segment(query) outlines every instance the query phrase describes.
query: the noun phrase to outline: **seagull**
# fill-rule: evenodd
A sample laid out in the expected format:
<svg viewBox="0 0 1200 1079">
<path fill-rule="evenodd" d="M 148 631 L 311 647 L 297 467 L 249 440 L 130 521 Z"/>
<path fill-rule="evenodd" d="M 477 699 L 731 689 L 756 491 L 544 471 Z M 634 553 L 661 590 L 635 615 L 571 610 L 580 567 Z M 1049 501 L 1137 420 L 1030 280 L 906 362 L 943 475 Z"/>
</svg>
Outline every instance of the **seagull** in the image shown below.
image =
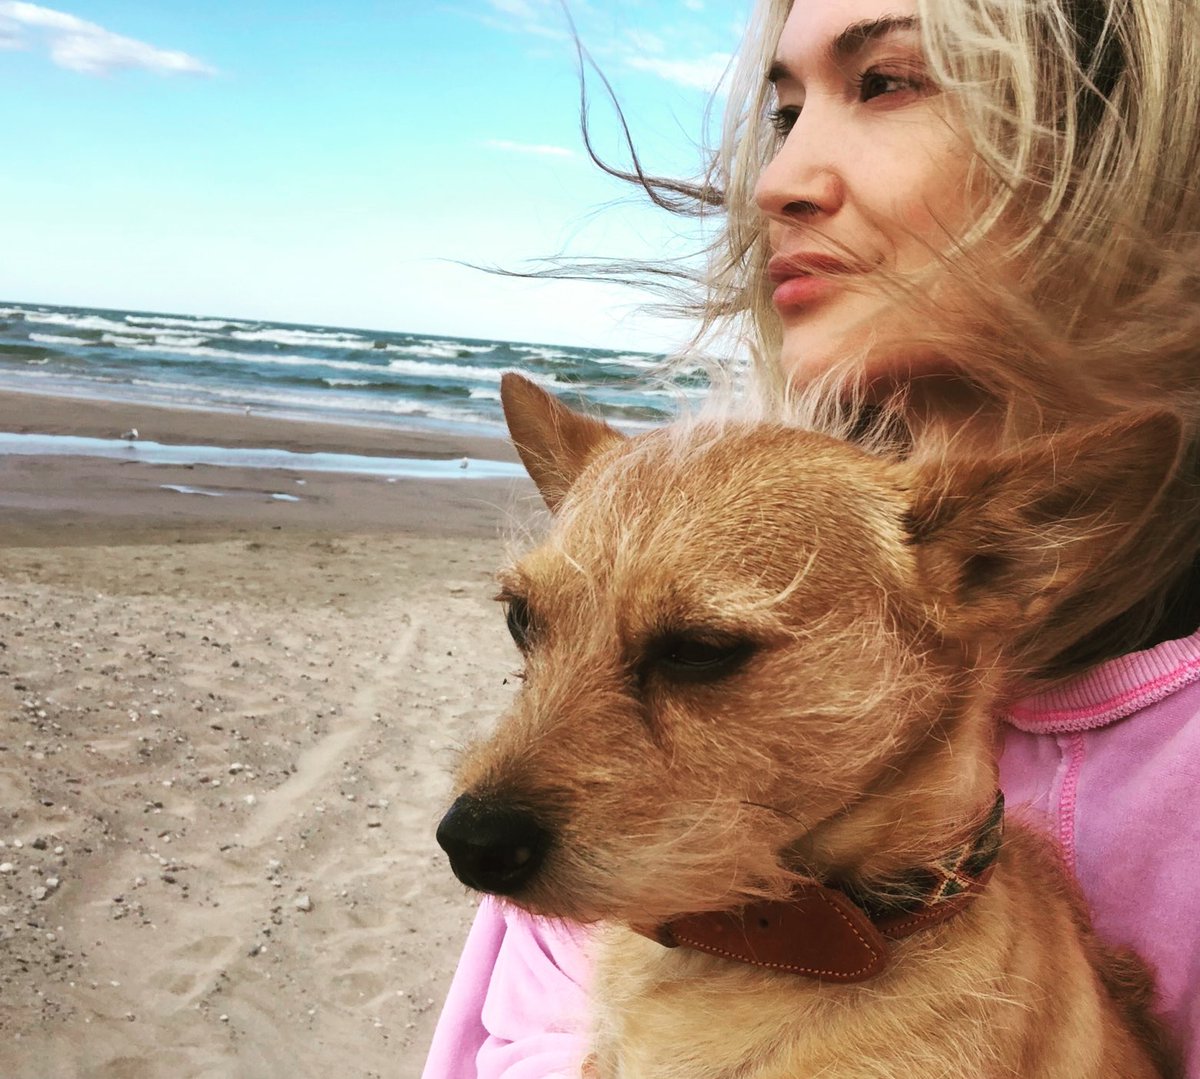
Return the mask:
<svg viewBox="0 0 1200 1079">
<path fill-rule="evenodd" d="M 121 435 L 120 438 L 127 441 L 136 441 L 139 437 L 139 433 L 137 427 L 132 427 Z"/>
<path fill-rule="evenodd" d="M 463 457 L 459 465 L 460 469 L 464 469 L 468 468 L 469 464 L 469 457 Z"/>
</svg>

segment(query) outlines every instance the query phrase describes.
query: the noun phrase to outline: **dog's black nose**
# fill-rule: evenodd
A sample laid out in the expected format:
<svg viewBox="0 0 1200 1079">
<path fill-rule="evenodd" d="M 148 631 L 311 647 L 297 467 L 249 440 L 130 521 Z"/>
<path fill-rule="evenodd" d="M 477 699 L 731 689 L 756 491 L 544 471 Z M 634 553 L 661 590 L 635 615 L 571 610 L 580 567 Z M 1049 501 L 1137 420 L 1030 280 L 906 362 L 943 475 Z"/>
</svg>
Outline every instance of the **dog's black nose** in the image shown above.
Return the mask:
<svg viewBox="0 0 1200 1079">
<path fill-rule="evenodd" d="M 436 835 L 438 842 L 448 855 L 455 875 L 462 883 L 477 890 L 503 896 L 514 895 L 534 876 L 541 864 L 550 843 L 550 834 L 526 811 L 462 795 L 456 800 L 439 824 Z"/>
</svg>

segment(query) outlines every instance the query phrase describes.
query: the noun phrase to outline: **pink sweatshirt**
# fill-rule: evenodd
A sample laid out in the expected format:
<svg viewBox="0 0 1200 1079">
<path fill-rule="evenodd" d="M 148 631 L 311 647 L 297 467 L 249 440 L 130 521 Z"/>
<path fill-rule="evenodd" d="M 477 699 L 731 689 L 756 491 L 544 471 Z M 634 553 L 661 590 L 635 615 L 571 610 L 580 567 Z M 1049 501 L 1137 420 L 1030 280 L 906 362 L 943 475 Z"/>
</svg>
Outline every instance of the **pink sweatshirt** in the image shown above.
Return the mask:
<svg viewBox="0 0 1200 1079">
<path fill-rule="evenodd" d="M 1200 632 L 1113 660 L 1062 687 L 1023 700 L 1007 714 L 1000 776 L 1008 807 L 1041 820 L 1058 839 L 1091 904 L 1098 931 L 1110 942 L 1132 945 L 1156 967 L 1165 1014 L 1185 1041 L 1188 1079 L 1200 1079 Z M 541 921 L 485 900 L 470 934 L 433 1040 L 422 1079 L 578 1079 L 586 1042 L 587 931 Z"/>
</svg>

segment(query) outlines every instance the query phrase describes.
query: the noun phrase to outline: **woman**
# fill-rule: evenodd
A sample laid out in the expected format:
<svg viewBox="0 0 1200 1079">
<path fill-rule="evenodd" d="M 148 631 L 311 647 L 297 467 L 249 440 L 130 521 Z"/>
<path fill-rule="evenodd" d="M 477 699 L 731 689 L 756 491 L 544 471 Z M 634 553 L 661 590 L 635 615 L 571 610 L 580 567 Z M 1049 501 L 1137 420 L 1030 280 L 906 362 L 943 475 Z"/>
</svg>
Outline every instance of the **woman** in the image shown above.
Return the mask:
<svg viewBox="0 0 1200 1079">
<path fill-rule="evenodd" d="M 893 434 L 901 420 L 906 453 L 985 453 L 1030 433 L 1150 404 L 1177 408 L 1197 441 L 1200 308 L 1187 257 L 1200 222 L 1200 7 L 1195 0 L 813 0 L 762 0 L 735 73 L 722 148 L 703 184 L 679 190 L 726 215 L 706 277 L 705 330 L 738 326 L 775 403 L 822 402 Z M 1003 720 L 1002 780 L 1009 803 L 1040 812 L 1079 877 L 1103 937 L 1135 948 L 1157 968 L 1164 1012 L 1185 1043 L 1189 1075 L 1200 1079 L 1200 904 L 1191 880 L 1200 838 L 1200 592 L 1193 566 L 1200 536 L 1193 452 L 1159 515 L 1137 536 L 1137 552 L 1064 611 L 1049 635 L 1029 642 L 1030 680 Z M 466 947 L 427 1065 L 425 1078 L 579 1076 L 585 1043 L 587 931 L 543 923 L 485 901 Z"/>
</svg>

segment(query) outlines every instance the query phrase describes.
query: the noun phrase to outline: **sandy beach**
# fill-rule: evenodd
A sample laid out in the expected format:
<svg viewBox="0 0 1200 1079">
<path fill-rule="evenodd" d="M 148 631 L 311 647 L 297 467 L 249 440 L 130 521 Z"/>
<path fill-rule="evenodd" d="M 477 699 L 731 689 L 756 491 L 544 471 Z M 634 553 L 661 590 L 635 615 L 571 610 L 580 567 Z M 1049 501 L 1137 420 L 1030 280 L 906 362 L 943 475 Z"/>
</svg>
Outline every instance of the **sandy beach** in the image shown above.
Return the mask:
<svg viewBox="0 0 1200 1079">
<path fill-rule="evenodd" d="M 237 468 L 168 466 L 80 457 L 0 457 L 0 1074 L 7 1079 L 272 1079 L 276 1077 L 416 1077 L 474 905 L 451 875 L 433 839 L 459 746 L 504 708 L 517 660 L 490 595 L 507 542 L 537 515 L 528 482 L 469 479 L 427 481 Z M 0 431 L 115 437 L 130 427 L 160 442 L 433 458 L 513 459 L 504 442 L 51 398 L 0 393 Z M 180 494 L 179 486 L 217 491 L 221 497 Z"/>
</svg>

